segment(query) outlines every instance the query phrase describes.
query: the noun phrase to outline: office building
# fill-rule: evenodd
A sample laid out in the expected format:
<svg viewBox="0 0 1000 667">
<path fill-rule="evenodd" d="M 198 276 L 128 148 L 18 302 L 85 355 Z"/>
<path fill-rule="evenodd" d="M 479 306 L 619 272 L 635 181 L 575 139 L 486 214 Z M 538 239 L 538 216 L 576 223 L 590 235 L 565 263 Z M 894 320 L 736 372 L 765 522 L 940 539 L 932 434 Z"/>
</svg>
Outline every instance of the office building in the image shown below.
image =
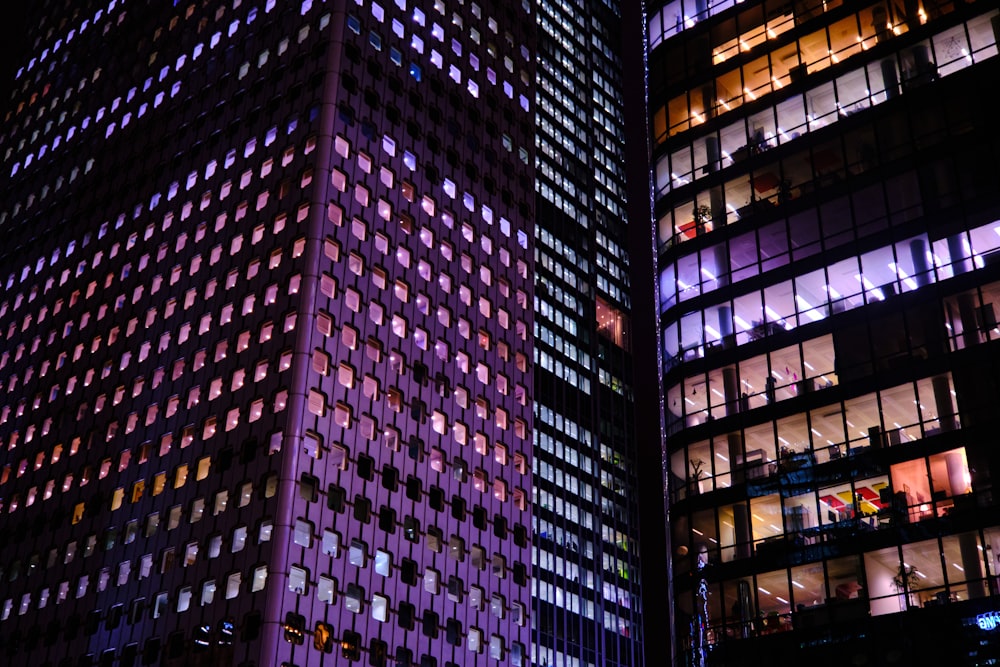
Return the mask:
<svg viewBox="0 0 1000 667">
<path fill-rule="evenodd" d="M 537 164 L 535 324 L 535 411 L 533 601 L 531 621 L 534 630 L 533 663 L 545 667 L 637 666 L 643 664 L 639 577 L 635 423 L 633 405 L 628 228 L 625 190 L 621 3 L 598 0 L 538 1 L 535 8 L 538 27 L 537 98 Z"/>
<path fill-rule="evenodd" d="M 675 665 L 872 664 L 992 664 L 999 652 L 997 633 L 1000 516 L 992 485 L 993 470 L 1000 470 L 996 446 L 1000 330 L 997 326 L 1000 234 L 1000 149 L 991 102 L 1000 67 L 996 52 L 1000 22 L 995 3 L 919 0 L 896 2 L 673 0 L 648 5 L 649 99 L 657 251 L 664 423 Z"/>
<path fill-rule="evenodd" d="M 29 53 L 22 59 L 0 137 L 4 192 L 0 208 L 0 436 L 0 663 L 56 667 L 156 665 L 526 665 L 529 655 L 534 207 L 534 14 L 526 4 L 490 1 L 179 0 L 172 3 L 46 0 L 27 8 Z"/>
</svg>

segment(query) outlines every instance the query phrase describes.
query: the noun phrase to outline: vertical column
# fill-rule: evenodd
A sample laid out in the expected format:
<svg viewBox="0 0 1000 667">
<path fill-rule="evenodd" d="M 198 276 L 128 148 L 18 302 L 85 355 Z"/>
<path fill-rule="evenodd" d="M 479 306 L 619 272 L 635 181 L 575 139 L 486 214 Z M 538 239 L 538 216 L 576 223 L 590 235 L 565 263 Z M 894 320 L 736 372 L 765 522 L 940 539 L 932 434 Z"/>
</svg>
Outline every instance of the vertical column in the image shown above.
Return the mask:
<svg viewBox="0 0 1000 667">
<path fill-rule="evenodd" d="M 738 503 L 733 505 L 734 518 L 734 527 L 736 558 L 747 558 L 751 556 L 752 550 L 752 542 L 749 515 L 749 510 L 745 503 Z"/>
<path fill-rule="evenodd" d="M 977 318 L 975 300 L 975 296 L 971 293 L 964 293 L 957 296 L 957 301 L 959 309 L 959 314 L 962 326 L 962 335 L 964 347 L 974 346 L 982 342 L 982 336 Z"/>
<path fill-rule="evenodd" d="M 899 86 L 896 68 L 896 63 L 894 58 L 887 58 L 880 61 L 880 66 L 886 97 L 890 99 L 899 95 Z"/>
<path fill-rule="evenodd" d="M 731 267 L 728 250 L 728 244 L 725 242 L 720 242 L 713 249 L 717 278 L 718 287 L 726 286 L 730 284 L 730 275 Z M 723 324 L 722 319 L 721 307 L 720 310 L 720 326 L 725 326 L 731 334 L 732 332 L 732 315 L 731 306 L 723 306 L 727 313 L 728 323 Z M 713 224 L 725 224 L 725 213 L 723 209 L 722 218 L 716 217 L 713 211 Z"/>
<path fill-rule="evenodd" d="M 947 243 L 954 276 L 971 270 L 971 265 L 968 246 L 964 234 L 958 234 L 948 238 Z"/>
<path fill-rule="evenodd" d="M 937 410 L 941 431 L 950 431 L 955 429 L 955 412 L 952 400 L 950 383 L 948 375 L 941 375 L 933 378 L 932 383 L 936 409 Z"/>
<path fill-rule="evenodd" d="M 743 444 L 742 439 L 739 433 L 727 433 L 728 447 L 728 453 L 732 478 L 732 483 L 735 485 L 745 482 L 745 468 L 743 454 Z"/>
<path fill-rule="evenodd" d="M 973 599 L 987 596 L 986 588 L 983 576 L 982 561 L 979 554 L 978 543 L 978 535 L 974 532 L 968 532 L 958 535 L 959 541 L 960 553 L 968 590 L 968 598 Z"/>
<path fill-rule="evenodd" d="M 928 245 L 926 241 L 922 239 L 915 239 L 910 242 L 909 246 L 911 258 L 914 268 L 914 274 L 913 278 L 919 287 L 924 287 L 930 283 L 930 267 L 927 256 Z"/>
<path fill-rule="evenodd" d="M 738 377 L 735 367 L 730 366 L 722 368 L 723 380 L 724 397 L 726 405 L 726 415 L 736 414 L 741 411 Z"/>
<path fill-rule="evenodd" d="M 946 455 L 946 466 L 949 484 L 951 488 L 951 493 L 953 496 L 963 494 L 968 490 L 967 469 L 960 452 L 952 452 Z"/>
<path fill-rule="evenodd" d="M 732 309 L 729 304 L 719 306 L 717 313 L 718 319 L 718 328 L 724 350 L 735 347 L 735 340 L 733 334 L 733 324 Z M 721 279 L 717 282 L 721 285 L 723 281 Z"/>
</svg>

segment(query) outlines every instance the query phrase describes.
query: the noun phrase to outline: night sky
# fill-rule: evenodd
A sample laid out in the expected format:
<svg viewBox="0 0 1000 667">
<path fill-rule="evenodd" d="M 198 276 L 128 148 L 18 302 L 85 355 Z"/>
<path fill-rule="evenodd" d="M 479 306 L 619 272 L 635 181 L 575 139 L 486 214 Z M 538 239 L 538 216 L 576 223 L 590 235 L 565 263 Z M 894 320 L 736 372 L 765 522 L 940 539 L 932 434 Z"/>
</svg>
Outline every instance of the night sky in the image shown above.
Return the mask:
<svg viewBox="0 0 1000 667">
<path fill-rule="evenodd" d="M 626 142 L 625 148 L 629 222 L 632 316 L 633 391 L 635 400 L 638 497 L 640 520 L 640 546 L 644 652 L 648 666 L 668 663 L 670 634 L 668 611 L 665 522 L 660 432 L 659 371 L 656 340 L 657 319 L 654 286 L 654 250 L 649 187 L 648 143 L 646 134 L 644 38 L 641 1 L 637 0 L 622 0 L 623 29 L 623 59 Z"/>
<path fill-rule="evenodd" d="M 6 111 L 15 73 L 22 63 L 15 56 L 18 52 L 22 52 L 25 46 L 25 23 L 27 12 L 25 2 L 11 2 L 5 4 L 0 22 L 0 109 Z"/>
</svg>

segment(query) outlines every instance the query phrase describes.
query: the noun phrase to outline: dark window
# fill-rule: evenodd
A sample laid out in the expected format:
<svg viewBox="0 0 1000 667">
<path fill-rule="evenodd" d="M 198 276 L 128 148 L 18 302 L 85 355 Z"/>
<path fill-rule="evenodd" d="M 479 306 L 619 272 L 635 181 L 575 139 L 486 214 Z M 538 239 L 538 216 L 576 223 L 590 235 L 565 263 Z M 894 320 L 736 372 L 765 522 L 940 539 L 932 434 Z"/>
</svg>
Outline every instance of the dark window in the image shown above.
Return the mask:
<svg viewBox="0 0 1000 667">
<path fill-rule="evenodd" d="M 146 640 L 143 650 L 142 663 L 145 665 L 150 665 L 159 661 L 161 650 L 161 641 L 159 637 L 153 637 Z"/>
<path fill-rule="evenodd" d="M 185 647 L 185 639 L 183 631 L 175 631 L 168 636 L 166 653 L 168 659 L 172 659 L 179 658 L 183 655 Z"/>
<path fill-rule="evenodd" d="M 419 541 L 420 533 L 420 525 L 419 520 L 409 515 L 404 518 L 404 538 L 408 541 L 415 543 Z"/>
<path fill-rule="evenodd" d="M 473 509 L 473 525 L 477 528 L 481 530 L 485 529 L 487 524 L 487 516 L 485 508 L 481 506 L 475 506 Z"/>
<path fill-rule="evenodd" d="M 116 629 L 120 623 L 124 608 L 123 604 L 117 604 L 112 606 L 106 619 L 106 626 L 108 630 Z"/>
<path fill-rule="evenodd" d="M 241 640 L 245 642 L 253 641 L 259 638 L 262 621 L 262 617 L 259 611 L 255 611 L 247 614 L 244 618 L 241 634 Z"/>
<path fill-rule="evenodd" d="M 376 667 L 382 667 L 386 666 L 388 648 L 387 644 L 383 641 L 372 637 L 369 647 L 369 665 Z"/>
<path fill-rule="evenodd" d="M 428 491 L 428 500 L 430 507 L 436 511 L 444 511 L 444 491 L 439 487 L 432 485 Z"/>
<path fill-rule="evenodd" d="M 373 470 L 375 462 L 373 458 L 364 454 L 359 454 L 357 462 L 357 472 L 358 476 L 371 482 L 373 478 Z"/>
<path fill-rule="evenodd" d="M 390 534 L 394 532 L 396 525 L 396 514 L 395 510 L 385 505 L 381 505 L 379 512 L 379 516 L 378 525 L 380 529 Z"/>
<path fill-rule="evenodd" d="M 319 484 L 318 478 L 307 473 L 302 473 L 300 480 L 300 496 L 304 499 L 310 502 L 316 502 L 318 494 Z"/>
<path fill-rule="evenodd" d="M 346 492 L 344 488 L 331 483 L 328 485 L 327 494 L 327 504 L 328 508 L 337 512 L 343 512 L 346 499 Z"/>
<path fill-rule="evenodd" d="M 393 492 L 397 490 L 399 477 L 399 470 L 389 464 L 383 465 L 382 474 L 382 486 L 387 489 Z"/>
<path fill-rule="evenodd" d="M 457 495 L 453 495 L 451 501 L 451 513 L 452 517 L 460 521 L 464 521 L 466 512 L 465 507 L 465 499 Z"/>
<path fill-rule="evenodd" d="M 138 643 L 130 643 L 123 648 L 120 660 L 120 667 L 133 667 L 138 654 Z"/>
<path fill-rule="evenodd" d="M 422 629 L 424 636 L 432 638 L 437 638 L 438 634 L 438 629 L 439 617 L 437 613 L 431 610 L 425 610 L 422 619 Z"/>
<path fill-rule="evenodd" d="M 406 482 L 406 497 L 411 500 L 420 501 L 422 494 L 422 488 L 420 479 L 412 475 L 408 475 Z"/>
<path fill-rule="evenodd" d="M 413 655 L 411 650 L 403 646 L 398 646 L 395 653 L 396 667 L 410 667 L 413 659 Z"/>
<path fill-rule="evenodd" d="M 101 619 L 101 610 L 93 610 L 87 614 L 84 630 L 85 634 L 89 636 L 96 633 Z"/>
<path fill-rule="evenodd" d="M 226 472 L 231 466 L 234 455 L 234 451 L 231 446 L 227 446 L 220 451 L 217 465 L 219 472 Z"/>
<path fill-rule="evenodd" d="M 505 539 L 507 535 L 507 527 L 506 518 L 499 514 L 495 514 L 493 521 L 493 531 L 495 536 L 501 539 Z"/>
<path fill-rule="evenodd" d="M 417 461 L 423 461 L 424 445 L 424 441 L 414 434 L 410 438 L 408 442 L 408 457 Z"/>
<path fill-rule="evenodd" d="M 253 461 L 256 456 L 258 448 L 258 439 L 251 437 L 243 442 L 240 454 L 240 463 L 247 464 Z"/>
<path fill-rule="evenodd" d="M 458 646 L 461 644 L 462 636 L 462 629 L 460 621 L 453 618 L 447 620 L 446 627 L 446 639 L 448 643 L 454 646 Z"/>
<path fill-rule="evenodd" d="M 528 577 L 526 568 L 524 564 L 519 562 L 515 562 L 512 569 L 513 571 L 513 578 L 516 584 L 523 586 L 526 585 Z"/>
<path fill-rule="evenodd" d="M 398 623 L 401 628 L 408 630 L 412 630 L 414 621 L 415 609 L 413 605 L 407 602 L 400 602 L 397 614 L 398 618 Z"/>
<path fill-rule="evenodd" d="M 408 585 L 413 586 L 417 584 L 417 562 L 411 559 L 404 557 L 400 563 L 400 576 L 402 581 Z"/>
<path fill-rule="evenodd" d="M 132 601 L 130 605 L 127 623 L 134 624 L 140 620 L 145 606 L 145 598 L 140 597 Z"/>
<path fill-rule="evenodd" d="M 366 524 L 370 522 L 371 516 L 371 500 L 359 494 L 357 494 L 354 499 L 354 518 L 359 521 Z"/>
</svg>

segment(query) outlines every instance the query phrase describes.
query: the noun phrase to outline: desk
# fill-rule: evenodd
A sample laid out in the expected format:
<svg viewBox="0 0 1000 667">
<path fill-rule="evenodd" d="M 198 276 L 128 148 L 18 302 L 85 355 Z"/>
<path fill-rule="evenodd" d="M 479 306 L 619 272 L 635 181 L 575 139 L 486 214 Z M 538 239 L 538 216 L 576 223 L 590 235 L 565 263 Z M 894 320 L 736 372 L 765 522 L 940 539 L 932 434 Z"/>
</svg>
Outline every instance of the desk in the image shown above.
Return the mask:
<svg viewBox="0 0 1000 667">
<path fill-rule="evenodd" d="M 742 465 L 747 478 L 761 478 L 766 477 L 773 473 L 772 467 L 773 463 L 768 460 L 765 450 L 761 449 L 747 450 L 745 457 L 738 458 L 737 463 Z"/>
</svg>

